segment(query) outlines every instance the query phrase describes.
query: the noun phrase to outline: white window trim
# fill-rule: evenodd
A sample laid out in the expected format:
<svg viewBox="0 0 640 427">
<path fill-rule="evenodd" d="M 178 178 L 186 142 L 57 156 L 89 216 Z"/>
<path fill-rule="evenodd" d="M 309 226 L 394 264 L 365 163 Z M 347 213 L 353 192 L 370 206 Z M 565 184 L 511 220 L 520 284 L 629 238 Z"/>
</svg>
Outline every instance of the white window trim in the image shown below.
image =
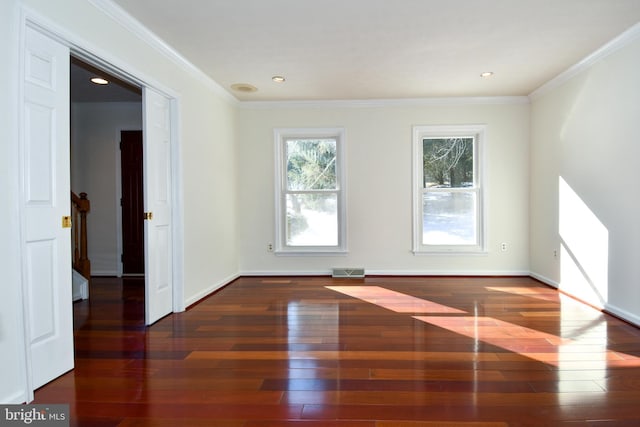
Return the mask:
<svg viewBox="0 0 640 427">
<path fill-rule="evenodd" d="M 334 127 L 330 128 L 274 128 L 275 154 L 275 243 L 274 254 L 279 255 L 304 256 L 331 255 L 347 255 L 346 209 L 345 132 L 344 128 Z M 286 210 L 284 192 L 286 181 L 286 164 L 284 144 L 286 140 L 293 138 L 336 138 L 336 169 L 338 190 L 337 191 L 338 205 L 337 209 L 338 221 L 338 245 L 332 246 L 292 246 L 286 245 Z"/>
<path fill-rule="evenodd" d="M 486 164 L 484 156 L 486 151 L 486 125 L 426 125 L 413 127 L 413 146 L 412 153 L 413 165 L 412 172 L 413 177 L 412 188 L 413 204 L 412 208 L 413 222 L 413 246 L 412 250 L 415 255 L 426 254 L 466 255 L 479 254 L 486 254 L 486 193 L 485 184 Z M 477 206 L 476 225 L 478 244 L 472 245 L 426 245 L 422 243 L 423 228 L 423 205 L 422 200 L 423 190 L 422 186 L 423 170 L 423 139 L 427 137 L 456 137 L 474 136 L 475 140 L 474 149 L 474 176 L 477 195 Z M 458 191 L 455 189 L 447 189 L 451 191 Z M 470 189 L 464 189 L 466 193 Z"/>
</svg>

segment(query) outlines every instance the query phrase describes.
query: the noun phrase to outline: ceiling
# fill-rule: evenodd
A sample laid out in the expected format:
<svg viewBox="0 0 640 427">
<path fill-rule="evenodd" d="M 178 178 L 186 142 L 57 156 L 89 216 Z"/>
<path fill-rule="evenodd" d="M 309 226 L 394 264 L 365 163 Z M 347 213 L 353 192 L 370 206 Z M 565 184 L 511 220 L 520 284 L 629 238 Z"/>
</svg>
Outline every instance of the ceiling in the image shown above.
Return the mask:
<svg viewBox="0 0 640 427">
<path fill-rule="evenodd" d="M 142 102 L 141 89 L 126 82 L 98 68 L 86 63 L 75 57 L 71 57 L 70 64 L 70 98 L 71 102 Z M 92 77 L 102 77 L 110 82 L 106 85 L 98 85 L 91 82 Z"/>
<path fill-rule="evenodd" d="M 239 100 L 301 100 L 392 99 L 463 96 L 510 96 L 527 95 L 640 21 L 640 0 L 302 0 L 112 0 Z M 258 88 L 256 92 L 233 91 L 230 86 L 237 83 L 249 84 Z M 274 83 L 271 78 L 276 75 L 285 76 L 285 83 Z M 480 74 L 486 71 L 494 72 L 493 77 L 481 78 Z"/>
</svg>

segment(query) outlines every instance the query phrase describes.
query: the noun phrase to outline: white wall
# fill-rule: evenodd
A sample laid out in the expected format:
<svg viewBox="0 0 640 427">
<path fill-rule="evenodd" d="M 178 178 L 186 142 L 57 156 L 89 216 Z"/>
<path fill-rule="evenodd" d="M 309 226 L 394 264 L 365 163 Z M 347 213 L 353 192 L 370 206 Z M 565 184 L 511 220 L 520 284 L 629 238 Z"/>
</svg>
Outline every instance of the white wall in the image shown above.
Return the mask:
<svg viewBox="0 0 640 427">
<path fill-rule="evenodd" d="M 0 69 L 0 88 L 5 96 L 0 98 L 0 122 L 4 130 L 0 147 L 0 191 L 7 207 L 0 215 L 2 235 L 0 246 L 0 261 L 4 277 L 0 292 L 0 367 L 1 371 L 0 402 L 19 402 L 25 399 L 25 376 L 22 327 L 20 263 L 18 250 L 20 246 L 18 208 L 18 92 L 18 29 L 20 25 L 19 5 L 26 5 L 26 14 L 51 31 L 147 82 L 176 96 L 179 116 L 177 134 L 180 145 L 183 190 L 178 196 L 184 211 L 184 251 L 180 254 L 184 259 L 184 299 L 187 304 L 235 277 L 238 271 L 238 254 L 236 221 L 235 146 L 235 104 L 214 84 L 196 72 L 169 59 L 84 0 L 5 0 L 0 3 L 0 54 L 5 61 Z"/>
<path fill-rule="evenodd" d="M 236 111 L 213 97 L 205 97 L 200 105 L 183 105 L 183 125 L 196 131 L 188 144 L 183 144 L 184 209 L 185 247 L 185 300 L 187 304 L 194 303 L 212 291 L 224 285 L 237 276 L 239 266 L 238 247 L 237 201 L 238 185 L 235 178 L 236 174 Z M 190 95 L 195 97 L 200 95 L 197 91 Z"/>
<path fill-rule="evenodd" d="M 117 166 L 119 155 L 120 130 L 142 130 L 142 102 L 114 102 L 92 103 L 82 102 L 72 104 L 71 117 L 72 172 L 71 189 L 77 194 L 86 192 L 91 203 L 91 210 L 87 217 L 88 254 L 92 267 L 92 275 L 117 275 L 119 259 L 117 214 L 120 207 L 117 201 L 117 174 L 121 173 Z"/>
<path fill-rule="evenodd" d="M 510 102 L 480 105 L 462 102 L 458 105 L 404 106 L 358 106 L 278 104 L 268 108 L 244 106 L 239 113 L 239 207 L 241 270 L 242 274 L 305 273 L 328 273 L 331 267 L 365 267 L 369 273 L 412 274 L 525 274 L 529 271 L 528 234 L 528 172 L 529 104 Z M 415 256 L 411 252 L 412 126 L 431 124 L 487 124 L 486 157 L 488 200 L 487 214 L 488 228 L 488 256 Z M 346 144 L 348 256 L 295 257 L 277 256 L 267 251 L 267 244 L 274 241 L 274 152 L 273 129 L 279 127 L 344 127 L 346 131 Z M 506 253 L 498 250 L 501 242 L 508 242 L 509 249 Z"/>
<path fill-rule="evenodd" d="M 640 227 L 638 223 L 640 196 L 637 185 L 640 180 L 640 139 L 638 129 L 640 114 L 640 36 L 637 30 L 635 40 L 559 86 L 542 91 L 534 97 L 532 108 L 531 169 L 531 269 L 536 276 L 585 301 L 604 308 L 640 325 L 640 262 Z M 558 258 L 553 256 L 553 250 L 558 251 Z"/>
</svg>

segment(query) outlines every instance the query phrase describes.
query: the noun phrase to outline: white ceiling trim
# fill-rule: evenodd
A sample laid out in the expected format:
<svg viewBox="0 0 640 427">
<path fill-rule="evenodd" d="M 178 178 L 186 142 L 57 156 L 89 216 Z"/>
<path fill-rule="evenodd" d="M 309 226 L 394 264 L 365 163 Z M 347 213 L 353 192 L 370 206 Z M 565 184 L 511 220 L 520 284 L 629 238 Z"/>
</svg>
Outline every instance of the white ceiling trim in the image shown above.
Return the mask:
<svg viewBox="0 0 640 427">
<path fill-rule="evenodd" d="M 625 46 L 635 41 L 640 38 L 640 22 L 627 30 L 623 33 L 560 74 L 544 84 L 529 95 L 530 100 L 536 100 L 553 89 L 562 85 L 575 76 L 588 69 Z"/>
<path fill-rule="evenodd" d="M 87 0 L 103 13 L 135 35 L 144 42 L 148 44 L 160 53 L 185 70 L 193 74 L 200 81 L 222 97 L 226 101 L 236 105 L 239 101 L 226 90 L 178 52 L 119 6 L 110 0 Z"/>
<path fill-rule="evenodd" d="M 498 97 L 445 97 L 398 99 L 347 100 L 326 100 L 304 101 L 243 101 L 239 102 L 240 108 L 247 109 L 272 109 L 305 108 L 311 109 L 316 108 L 369 108 L 392 107 L 412 107 L 437 106 L 491 105 L 520 104 L 528 104 L 530 101 L 527 96 L 500 96 Z"/>
</svg>

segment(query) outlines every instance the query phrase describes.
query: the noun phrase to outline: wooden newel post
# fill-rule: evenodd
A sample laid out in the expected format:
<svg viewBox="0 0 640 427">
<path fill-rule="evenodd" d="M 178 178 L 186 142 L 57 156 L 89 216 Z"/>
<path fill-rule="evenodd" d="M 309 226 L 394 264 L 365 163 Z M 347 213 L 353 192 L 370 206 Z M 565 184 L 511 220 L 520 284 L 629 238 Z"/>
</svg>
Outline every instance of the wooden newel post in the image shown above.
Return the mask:
<svg viewBox="0 0 640 427">
<path fill-rule="evenodd" d="M 72 204 L 74 212 L 73 230 L 74 242 L 74 268 L 84 276 L 88 280 L 90 280 L 91 270 L 90 261 L 88 258 L 87 220 L 87 214 L 90 210 L 90 202 L 87 197 L 87 193 L 83 192 L 78 196 L 72 192 Z M 78 215 L 79 217 L 79 225 L 78 222 Z"/>
</svg>

